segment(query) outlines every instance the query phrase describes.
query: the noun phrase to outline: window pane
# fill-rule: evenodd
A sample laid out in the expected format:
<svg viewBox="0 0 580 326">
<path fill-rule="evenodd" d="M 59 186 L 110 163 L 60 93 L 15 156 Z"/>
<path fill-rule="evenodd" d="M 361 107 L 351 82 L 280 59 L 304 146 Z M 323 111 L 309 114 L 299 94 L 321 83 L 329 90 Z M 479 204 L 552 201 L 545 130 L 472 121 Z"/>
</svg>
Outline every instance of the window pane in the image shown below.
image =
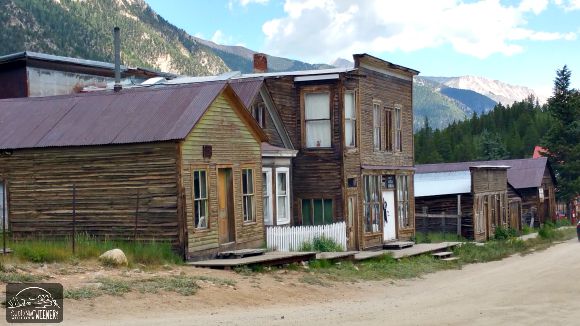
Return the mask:
<svg viewBox="0 0 580 326">
<path fill-rule="evenodd" d="M 262 173 L 262 178 L 263 182 L 262 184 L 263 192 L 263 196 L 268 196 L 268 181 L 267 173 Z"/>
<path fill-rule="evenodd" d="M 287 213 L 286 201 L 286 197 L 278 197 L 277 206 L 277 213 L 278 223 L 283 222 L 287 219 L 286 213 Z"/>
<path fill-rule="evenodd" d="M 352 120 L 346 120 L 345 123 L 345 140 L 346 146 L 353 147 L 355 146 L 355 130 L 356 121 Z"/>
<path fill-rule="evenodd" d="M 242 190 L 243 194 L 247 194 L 248 192 L 248 185 L 247 174 L 247 170 L 243 169 L 245 170 L 242 170 Z"/>
<path fill-rule="evenodd" d="M 286 190 L 287 183 L 287 174 L 285 173 L 277 173 L 277 182 L 276 180 L 277 186 L 277 194 L 280 195 L 286 195 L 287 188 Z"/>
<path fill-rule="evenodd" d="M 355 108 L 354 93 L 346 93 L 345 96 L 344 107 L 345 105 L 345 118 L 350 119 L 356 119 L 355 114 Z"/>
<path fill-rule="evenodd" d="M 302 211 L 303 225 L 313 225 L 312 221 L 311 210 L 311 201 L 309 200 L 302 200 Z"/>
<path fill-rule="evenodd" d="M 253 170 L 251 169 L 247 169 L 247 176 L 248 174 L 247 182 L 248 192 L 249 194 L 253 194 L 254 192 L 254 185 L 253 174 Z"/>
<path fill-rule="evenodd" d="M 199 176 L 200 178 L 199 171 L 194 171 L 193 174 L 193 179 L 194 197 L 195 199 L 200 198 L 200 183 Z"/>
<path fill-rule="evenodd" d="M 329 93 L 307 93 L 304 98 L 305 104 L 305 120 L 318 119 L 330 119 L 330 108 Z"/>
<path fill-rule="evenodd" d="M 248 221 L 253 221 L 254 219 L 254 209 L 253 200 L 253 196 L 248 196 L 247 199 L 248 204 L 247 205 L 247 211 Z"/>
<path fill-rule="evenodd" d="M 323 203 L 321 199 L 315 199 L 313 200 L 314 206 L 314 225 L 320 225 L 324 224 L 323 217 Z"/>
<path fill-rule="evenodd" d="M 207 192 L 206 175 L 206 171 L 201 171 L 199 172 L 200 178 L 200 190 L 201 198 L 207 198 Z"/>
<path fill-rule="evenodd" d="M 306 146 L 311 148 L 320 147 L 331 147 L 331 127 L 330 120 L 323 120 L 321 121 L 306 121 Z"/>
<path fill-rule="evenodd" d="M 333 212 L 332 205 L 333 201 L 330 199 L 325 199 L 324 202 L 324 224 L 331 224 L 333 221 Z"/>
</svg>

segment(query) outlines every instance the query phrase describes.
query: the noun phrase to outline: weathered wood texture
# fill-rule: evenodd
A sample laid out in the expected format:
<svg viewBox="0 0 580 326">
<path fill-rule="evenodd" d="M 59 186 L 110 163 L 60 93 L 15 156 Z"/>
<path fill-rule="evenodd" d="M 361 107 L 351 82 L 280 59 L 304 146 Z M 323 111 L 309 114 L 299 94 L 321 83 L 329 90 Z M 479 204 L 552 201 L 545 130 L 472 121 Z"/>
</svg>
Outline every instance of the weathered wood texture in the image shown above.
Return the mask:
<svg viewBox="0 0 580 326">
<path fill-rule="evenodd" d="M 17 63 L 4 64 L 0 70 L 0 99 L 9 98 L 13 98 L 24 97 L 28 96 L 28 88 L 26 68 L 23 62 L 15 62 Z"/>
<path fill-rule="evenodd" d="M 139 209 L 137 225 L 137 240 L 168 240 L 176 242 L 178 233 L 177 208 L 177 143 L 171 142 L 142 144 L 17 150 L 10 156 L 0 156 L 0 178 L 7 179 L 9 202 L 9 227 L 15 237 L 40 236 L 70 236 L 72 229 L 72 185 L 76 185 L 77 192 L 76 197 L 77 232 L 117 239 L 134 239 L 136 195 L 139 191 Z"/>
<path fill-rule="evenodd" d="M 457 204 L 458 200 L 456 195 L 433 196 L 427 197 L 420 197 L 415 199 L 416 210 L 415 225 L 417 232 L 441 232 L 457 234 L 457 215 L 461 215 L 461 235 L 469 239 L 473 239 L 473 197 L 469 194 L 462 194 L 460 199 L 461 205 L 461 209 L 458 213 Z"/>
<path fill-rule="evenodd" d="M 285 147 L 280 135 L 276 129 L 273 119 L 266 108 L 264 113 L 265 125 L 263 129 L 266 134 L 268 138 L 268 143 L 275 146 L 281 147 Z M 257 106 L 261 105 L 265 106 L 264 100 L 259 93 L 254 99 L 253 104 L 252 102 L 252 107 L 247 108 L 251 112 L 253 106 Z"/>
<path fill-rule="evenodd" d="M 255 138 L 238 112 L 232 109 L 233 102 L 223 93 L 217 98 L 182 144 L 181 150 L 182 164 L 181 174 L 185 191 L 185 203 L 188 237 L 188 252 L 192 255 L 202 251 L 209 254 L 219 251 L 218 224 L 217 167 L 232 168 L 233 174 L 233 184 L 235 227 L 235 248 L 240 249 L 254 245 L 260 245 L 264 238 L 263 213 L 261 159 L 260 141 Z M 208 192 L 209 224 L 207 229 L 195 229 L 192 187 L 192 169 L 205 169 L 208 173 Z M 250 168 L 254 170 L 254 176 L 255 180 L 254 189 L 256 209 L 256 222 L 243 223 L 242 192 L 242 179 L 241 174 L 243 168 Z M 212 145 L 213 152 L 211 159 L 203 158 L 202 145 Z"/>
</svg>

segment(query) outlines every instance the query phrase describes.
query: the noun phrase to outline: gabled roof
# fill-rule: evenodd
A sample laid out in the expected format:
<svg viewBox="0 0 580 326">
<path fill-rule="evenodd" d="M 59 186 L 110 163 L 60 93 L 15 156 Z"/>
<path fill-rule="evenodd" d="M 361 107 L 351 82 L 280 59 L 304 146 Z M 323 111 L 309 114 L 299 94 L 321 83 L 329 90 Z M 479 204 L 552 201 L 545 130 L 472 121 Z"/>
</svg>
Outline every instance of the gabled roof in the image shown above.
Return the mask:
<svg viewBox="0 0 580 326">
<path fill-rule="evenodd" d="M 536 188 L 541 186 L 543 178 L 546 168 L 550 169 L 547 158 L 543 157 L 535 159 L 519 159 L 505 160 L 483 161 L 432 164 L 416 165 L 416 174 L 442 172 L 469 171 L 470 167 L 483 165 L 492 166 L 507 166 L 511 167 L 507 171 L 508 182 L 516 189 L 529 188 Z"/>
<path fill-rule="evenodd" d="M 202 83 L 158 88 L 124 89 L 119 92 L 108 91 L 39 98 L 27 98 L 0 100 L 0 149 L 17 149 L 51 147 L 139 143 L 184 139 L 193 128 L 215 99 L 223 92 L 230 93 L 237 101 L 241 102 L 229 85 L 223 82 Z M 252 127 L 256 129 L 262 141 L 266 138 L 255 122 L 251 122 Z M 244 114 L 249 116 L 246 110 L 241 110 Z"/>
</svg>

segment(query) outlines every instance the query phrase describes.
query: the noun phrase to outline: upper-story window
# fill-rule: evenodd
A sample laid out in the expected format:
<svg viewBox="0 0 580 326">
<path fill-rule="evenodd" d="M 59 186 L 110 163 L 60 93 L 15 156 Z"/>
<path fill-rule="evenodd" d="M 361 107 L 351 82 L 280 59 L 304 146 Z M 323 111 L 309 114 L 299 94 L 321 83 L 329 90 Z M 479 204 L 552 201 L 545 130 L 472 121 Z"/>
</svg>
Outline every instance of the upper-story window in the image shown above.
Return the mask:
<svg viewBox="0 0 580 326">
<path fill-rule="evenodd" d="M 385 130 L 384 135 L 385 133 L 385 139 L 384 143 L 385 145 L 384 150 L 389 151 L 389 152 L 393 151 L 393 110 L 387 107 L 385 107 L 385 121 L 384 126 Z"/>
<path fill-rule="evenodd" d="M 258 103 L 254 105 L 253 105 L 251 110 L 252 115 L 254 118 L 262 128 L 266 128 L 266 112 L 265 105 L 262 103 Z"/>
<path fill-rule="evenodd" d="M 314 93 L 304 93 L 305 131 L 305 142 L 307 148 L 327 148 L 331 147 L 331 131 L 330 108 L 330 92 L 318 92 Z"/>
<path fill-rule="evenodd" d="M 376 102 L 374 103 L 373 104 L 373 148 L 376 152 L 377 151 L 381 150 L 381 110 L 380 103 Z"/>
<path fill-rule="evenodd" d="M 394 146 L 393 146 L 395 151 L 402 151 L 402 112 L 401 107 L 400 105 L 396 105 L 394 109 L 394 122 L 395 126 L 394 127 Z"/>
<path fill-rule="evenodd" d="M 345 92 L 344 103 L 345 125 L 345 147 L 356 147 L 356 135 L 357 131 L 356 118 L 356 101 L 354 92 Z"/>
</svg>

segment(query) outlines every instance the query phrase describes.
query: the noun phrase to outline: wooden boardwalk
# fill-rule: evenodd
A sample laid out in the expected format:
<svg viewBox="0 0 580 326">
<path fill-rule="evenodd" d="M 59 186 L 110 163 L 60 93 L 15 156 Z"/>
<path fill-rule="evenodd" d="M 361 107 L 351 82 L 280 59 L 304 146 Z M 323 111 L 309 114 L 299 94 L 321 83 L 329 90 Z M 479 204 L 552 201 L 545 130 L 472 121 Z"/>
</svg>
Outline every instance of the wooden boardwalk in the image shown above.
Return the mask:
<svg viewBox="0 0 580 326">
<path fill-rule="evenodd" d="M 230 269 L 243 266 L 252 266 L 256 265 L 267 266 L 273 266 L 312 260 L 316 258 L 316 252 L 267 252 L 261 255 L 244 257 L 243 258 L 223 259 L 213 259 L 194 262 L 187 262 L 186 265 L 209 268 L 220 269 Z"/>
<path fill-rule="evenodd" d="M 363 251 L 356 254 L 354 258 L 357 261 L 369 259 L 373 258 L 378 257 L 385 254 L 391 254 L 393 258 L 398 259 L 409 257 L 450 249 L 460 244 L 460 242 L 444 242 L 442 243 L 416 244 L 414 246 L 398 250 L 387 250 L 367 251 Z"/>
</svg>

